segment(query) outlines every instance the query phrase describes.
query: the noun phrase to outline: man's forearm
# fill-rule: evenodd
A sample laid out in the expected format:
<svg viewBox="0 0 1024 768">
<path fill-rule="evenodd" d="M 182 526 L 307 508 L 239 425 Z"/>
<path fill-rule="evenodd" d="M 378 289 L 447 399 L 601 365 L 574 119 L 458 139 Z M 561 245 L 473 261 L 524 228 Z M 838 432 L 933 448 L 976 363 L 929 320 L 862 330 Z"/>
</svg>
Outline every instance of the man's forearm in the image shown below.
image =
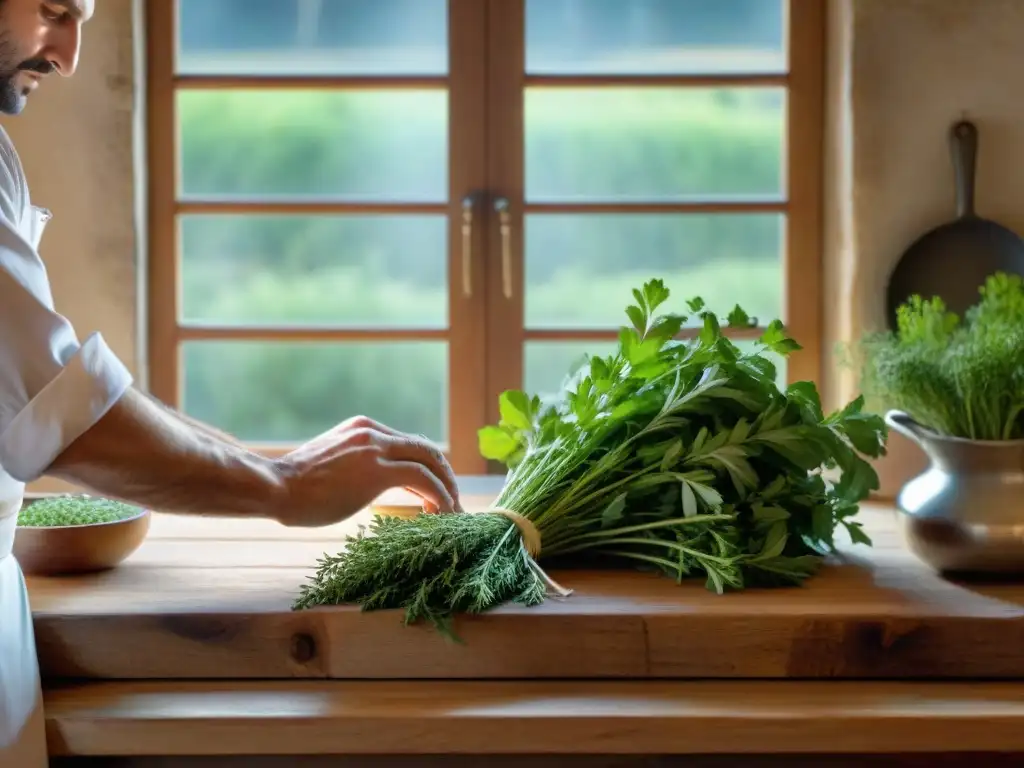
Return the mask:
<svg viewBox="0 0 1024 768">
<path fill-rule="evenodd" d="M 192 427 L 133 388 L 98 422 L 69 446 L 53 463 L 47 473 L 102 494 L 163 511 L 183 513 L 276 517 L 281 512 L 287 495 L 284 481 L 272 461 L 215 435 Z"/>
<path fill-rule="evenodd" d="M 215 438 L 234 446 L 245 449 L 247 447 L 236 438 L 205 423 L 190 417 L 179 411 L 171 408 L 151 395 L 147 395 L 148 399 L 156 405 L 167 415 L 185 425 L 193 428 L 204 435 Z"/>
</svg>

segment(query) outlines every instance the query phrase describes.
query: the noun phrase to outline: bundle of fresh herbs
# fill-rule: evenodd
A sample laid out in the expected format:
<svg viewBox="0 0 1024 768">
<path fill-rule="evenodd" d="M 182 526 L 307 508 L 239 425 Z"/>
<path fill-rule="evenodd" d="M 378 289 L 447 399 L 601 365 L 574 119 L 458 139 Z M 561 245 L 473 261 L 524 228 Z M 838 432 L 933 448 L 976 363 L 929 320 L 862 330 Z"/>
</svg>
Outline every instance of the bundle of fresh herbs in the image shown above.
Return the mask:
<svg viewBox="0 0 1024 768">
<path fill-rule="evenodd" d="M 948 311 L 940 298 L 913 297 L 898 309 L 897 330 L 867 334 L 856 346 L 854 359 L 862 371 L 862 390 L 870 402 L 882 409 L 900 409 L 923 425 L 943 435 L 980 440 L 1007 440 L 1024 438 L 1024 281 L 1020 276 L 996 272 L 980 289 L 980 300 L 966 312 L 963 319 Z"/>
<path fill-rule="evenodd" d="M 616 353 L 587 360 L 552 402 L 514 390 L 500 396 L 501 422 L 480 430 L 480 453 L 509 466 L 505 485 L 492 509 L 474 513 L 374 519 L 369 530 L 349 539 L 345 552 L 324 558 L 294 606 L 301 609 L 324 604 L 358 603 L 365 609 L 404 608 L 407 623 L 426 618 L 443 628 L 455 612 L 479 613 L 510 601 L 535 605 L 551 594 L 567 594 L 540 566 L 564 558 L 655 569 L 677 580 L 700 575 L 714 591 L 799 583 L 815 571 L 841 525 L 856 542 L 870 543 L 854 517 L 858 503 L 878 484 L 877 475 L 863 457 L 883 455 L 887 431 L 881 418 L 862 412 L 860 399 L 825 417 L 814 384 L 802 381 L 780 391 L 769 352 L 784 356 L 800 348 L 777 320 L 766 328 L 753 353 L 744 353 L 723 334 L 717 317 L 697 298 L 688 303 L 703 325 L 694 340 L 676 340 L 688 318 L 655 313 L 670 295 L 662 280 L 653 280 L 633 292 L 636 302 L 625 310 L 631 325 L 621 329 Z M 727 318 L 731 327 L 751 328 L 756 324 L 737 306 Z M 827 482 L 821 469 L 837 470 L 838 482 Z"/>
</svg>

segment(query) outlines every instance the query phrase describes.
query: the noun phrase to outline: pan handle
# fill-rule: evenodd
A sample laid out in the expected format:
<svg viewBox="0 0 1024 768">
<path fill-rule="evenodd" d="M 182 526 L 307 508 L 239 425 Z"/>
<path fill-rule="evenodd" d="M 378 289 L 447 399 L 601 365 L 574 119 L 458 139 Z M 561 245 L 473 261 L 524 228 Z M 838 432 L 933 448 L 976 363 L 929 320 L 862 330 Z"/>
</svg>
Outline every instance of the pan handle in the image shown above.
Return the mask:
<svg viewBox="0 0 1024 768">
<path fill-rule="evenodd" d="M 968 121 L 960 121 L 953 126 L 950 135 L 950 145 L 954 170 L 957 217 L 962 218 L 975 216 L 975 204 L 974 200 L 976 163 L 978 143 L 978 134 L 975 125 Z"/>
</svg>

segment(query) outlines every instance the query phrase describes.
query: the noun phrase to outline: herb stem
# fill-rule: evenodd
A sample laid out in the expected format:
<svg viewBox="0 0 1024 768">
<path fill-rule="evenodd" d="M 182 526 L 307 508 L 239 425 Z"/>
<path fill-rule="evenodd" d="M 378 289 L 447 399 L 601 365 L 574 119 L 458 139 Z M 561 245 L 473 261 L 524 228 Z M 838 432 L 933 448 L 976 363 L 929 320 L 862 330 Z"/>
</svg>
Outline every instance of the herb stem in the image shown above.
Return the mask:
<svg viewBox="0 0 1024 768">
<path fill-rule="evenodd" d="M 558 541 L 550 545 L 544 545 L 544 552 L 552 555 L 566 553 L 565 546 L 596 539 L 605 539 L 614 538 L 622 535 L 668 528 L 677 529 L 690 526 L 722 522 L 732 522 L 736 519 L 733 515 L 717 514 L 659 520 L 654 522 L 570 535 L 566 541 Z"/>
</svg>

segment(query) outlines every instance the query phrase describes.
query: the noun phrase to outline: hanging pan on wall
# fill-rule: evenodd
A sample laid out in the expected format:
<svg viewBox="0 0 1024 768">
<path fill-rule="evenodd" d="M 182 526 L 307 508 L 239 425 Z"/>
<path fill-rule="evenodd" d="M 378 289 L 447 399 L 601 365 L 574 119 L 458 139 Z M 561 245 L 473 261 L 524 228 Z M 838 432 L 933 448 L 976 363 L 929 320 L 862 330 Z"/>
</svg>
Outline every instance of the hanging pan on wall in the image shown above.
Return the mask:
<svg viewBox="0 0 1024 768">
<path fill-rule="evenodd" d="M 891 328 L 896 329 L 896 309 L 914 293 L 926 298 L 940 296 L 949 310 L 963 317 L 965 311 L 979 300 L 978 289 L 993 272 L 1000 271 L 1024 275 L 1024 241 L 1016 233 L 997 223 L 978 216 L 974 208 L 975 175 L 978 144 L 978 131 L 970 121 L 960 121 L 951 127 L 950 143 L 954 172 L 957 218 L 930 231 L 914 242 L 901 257 L 891 275 L 887 292 L 887 318 Z"/>
</svg>

